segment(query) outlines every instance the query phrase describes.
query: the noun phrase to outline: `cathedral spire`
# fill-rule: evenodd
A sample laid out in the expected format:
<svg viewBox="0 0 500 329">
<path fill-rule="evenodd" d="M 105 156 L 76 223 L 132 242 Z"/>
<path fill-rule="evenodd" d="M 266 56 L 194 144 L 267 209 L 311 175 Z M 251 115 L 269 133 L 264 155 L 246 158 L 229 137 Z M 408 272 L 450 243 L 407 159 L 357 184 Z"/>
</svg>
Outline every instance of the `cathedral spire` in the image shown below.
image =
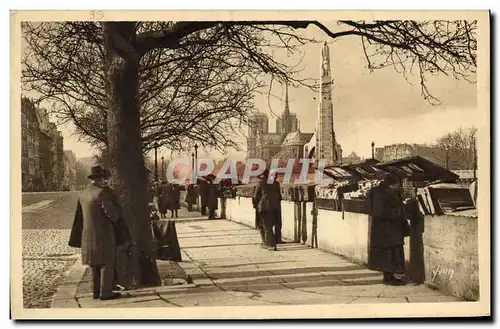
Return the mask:
<svg viewBox="0 0 500 329">
<path fill-rule="evenodd" d="M 284 111 L 285 115 L 286 115 L 290 114 L 289 105 L 288 88 L 288 82 L 286 82 L 285 89 L 285 107 Z"/>
</svg>

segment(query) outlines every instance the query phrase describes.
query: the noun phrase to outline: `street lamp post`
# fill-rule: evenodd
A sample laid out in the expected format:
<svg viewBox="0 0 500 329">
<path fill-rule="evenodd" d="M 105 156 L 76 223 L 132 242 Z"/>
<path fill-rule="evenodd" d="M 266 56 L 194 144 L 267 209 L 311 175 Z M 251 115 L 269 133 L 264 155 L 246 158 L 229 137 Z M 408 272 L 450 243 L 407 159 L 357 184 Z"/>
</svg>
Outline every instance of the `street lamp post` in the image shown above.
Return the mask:
<svg viewBox="0 0 500 329">
<path fill-rule="evenodd" d="M 372 159 L 374 159 L 374 148 L 375 144 L 373 140 L 371 143 L 372 155 Z"/>
<path fill-rule="evenodd" d="M 194 164 L 194 169 L 195 177 L 197 177 L 197 160 L 198 156 L 197 149 L 198 151 L 198 146 L 196 143 L 194 146 L 195 150 L 194 159 L 195 159 Z"/>
<path fill-rule="evenodd" d="M 165 178 L 164 165 L 164 158 L 162 155 L 161 160 L 161 178 L 163 179 Z"/>
<path fill-rule="evenodd" d="M 191 153 L 192 161 L 192 173 L 194 177 L 194 164 L 195 154 L 193 153 Z"/>
<path fill-rule="evenodd" d="M 154 144 L 155 156 L 155 169 L 154 167 L 155 173 L 154 172 L 155 177 L 155 181 L 158 181 L 158 167 L 157 154 L 157 150 L 159 146 L 159 144 L 157 143 Z"/>
<path fill-rule="evenodd" d="M 446 165 L 446 169 L 449 170 L 449 147 L 447 146 L 445 146 Z"/>
</svg>

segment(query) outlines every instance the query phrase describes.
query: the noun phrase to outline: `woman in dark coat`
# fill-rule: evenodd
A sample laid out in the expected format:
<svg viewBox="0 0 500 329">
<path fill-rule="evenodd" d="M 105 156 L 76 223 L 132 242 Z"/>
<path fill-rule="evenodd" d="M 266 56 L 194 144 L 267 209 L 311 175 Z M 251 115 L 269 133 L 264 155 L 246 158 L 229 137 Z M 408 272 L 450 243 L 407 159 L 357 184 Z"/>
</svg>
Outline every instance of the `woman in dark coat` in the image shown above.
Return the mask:
<svg viewBox="0 0 500 329">
<path fill-rule="evenodd" d="M 384 273 L 383 283 L 390 285 L 404 285 L 404 281 L 395 276 L 404 275 L 405 271 L 404 242 L 404 237 L 409 235 L 409 227 L 404 215 L 404 207 L 401 190 L 398 181 L 387 179 L 377 187 L 373 188 L 369 196 L 371 203 L 372 212 L 370 217 L 369 238 L 369 246 L 368 267 L 373 270 L 380 271 Z"/>
<path fill-rule="evenodd" d="M 187 188 L 186 196 L 185 200 L 187 204 L 188 211 L 193 211 L 192 207 L 194 203 L 195 205 L 197 200 L 197 197 L 196 192 L 194 184 L 189 184 Z"/>
<path fill-rule="evenodd" d="M 166 218 L 166 214 L 169 209 L 171 208 L 172 198 L 172 189 L 170 185 L 166 181 L 162 181 L 162 184 L 160 188 L 160 195 L 158 201 L 158 209 L 160 213 L 160 217 L 162 218 Z"/>
</svg>

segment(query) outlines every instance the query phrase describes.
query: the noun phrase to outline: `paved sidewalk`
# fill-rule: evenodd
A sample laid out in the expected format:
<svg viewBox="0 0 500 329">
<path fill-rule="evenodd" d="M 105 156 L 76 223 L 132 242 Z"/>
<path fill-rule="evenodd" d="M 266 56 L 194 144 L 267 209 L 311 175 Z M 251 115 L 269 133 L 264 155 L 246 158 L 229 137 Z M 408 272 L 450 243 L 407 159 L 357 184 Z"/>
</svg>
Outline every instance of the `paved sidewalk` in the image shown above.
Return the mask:
<svg viewBox="0 0 500 329">
<path fill-rule="evenodd" d="M 194 279 L 194 284 L 182 284 L 127 291 L 122 299 L 107 301 L 94 301 L 90 292 L 78 293 L 74 284 L 79 282 L 74 270 L 68 278 L 73 284 L 63 285 L 56 297 L 52 307 L 164 307 L 223 306 L 292 305 L 306 304 L 389 303 L 452 302 L 458 300 L 422 285 L 411 284 L 401 287 L 386 286 L 381 284 L 382 275 L 334 255 L 294 243 L 279 245 L 276 252 L 261 249 L 259 234 L 257 230 L 226 220 L 213 220 L 184 218 L 177 221 L 176 227 L 184 261 L 178 264 Z M 159 261 L 160 272 L 164 273 L 170 267 L 168 262 Z"/>
</svg>

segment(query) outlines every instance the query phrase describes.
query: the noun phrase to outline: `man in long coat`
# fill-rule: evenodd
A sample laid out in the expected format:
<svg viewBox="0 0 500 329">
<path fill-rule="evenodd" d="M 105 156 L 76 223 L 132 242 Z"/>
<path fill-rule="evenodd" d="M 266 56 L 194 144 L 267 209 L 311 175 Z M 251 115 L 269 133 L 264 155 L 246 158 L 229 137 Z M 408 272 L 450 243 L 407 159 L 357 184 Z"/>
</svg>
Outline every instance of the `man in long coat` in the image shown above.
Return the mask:
<svg viewBox="0 0 500 329">
<path fill-rule="evenodd" d="M 201 215 L 204 216 L 207 214 L 207 207 L 208 205 L 210 188 L 209 183 L 205 178 L 204 180 L 200 180 L 199 188 L 200 190 L 200 195 L 201 211 Z"/>
<path fill-rule="evenodd" d="M 404 206 L 398 181 L 388 178 L 378 186 L 372 189 L 369 197 L 371 202 L 371 210 L 369 236 L 369 248 L 368 267 L 373 270 L 380 271 L 384 273 L 383 283 L 389 285 L 403 285 L 404 281 L 396 277 L 405 274 L 404 237 L 409 235 L 409 227 L 404 215 Z"/>
<path fill-rule="evenodd" d="M 218 208 L 218 196 L 219 192 L 218 185 L 214 181 L 216 177 L 211 174 L 206 177 L 209 179 L 208 190 L 208 200 L 207 204 L 208 210 L 208 219 L 215 219 L 215 212 Z"/>
<path fill-rule="evenodd" d="M 280 184 L 277 180 L 277 176 L 275 173 L 275 176 L 273 184 L 277 198 L 276 197 L 277 207 L 276 212 L 275 227 L 276 244 L 281 244 L 283 243 L 282 236 L 282 217 L 281 200 L 282 200 Z"/>
<path fill-rule="evenodd" d="M 197 197 L 195 188 L 194 184 L 189 184 L 187 188 L 186 196 L 185 200 L 187 204 L 187 208 L 189 212 L 193 211 L 193 205 L 197 203 L 196 202 Z"/>
<path fill-rule="evenodd" d="M 253 199 L 257 206 L 257 210 L 264 229 L 265 236 L 265 240 L 268 250 L 277 250 L 276 245 L 276 237 L 273 231 L 273 228 L 276 224 L 277 215 L 280 208 L 280 198 L 274 184 L 268 182 L 269 171 L 267 170 L 259 176 L 260 181 L 257 186 L 254 193 Z"/>
<path fill-rule="evenodd" d="M 88 177 L 91 181 L 88 187 L 81 192 L 77 205 L 75 219 L 70 237 L 69 245 L 75 247 L 81 247 L 82 257 L 82 264 L 90 266 L 91 270 L 93 287 L 93 298 L 96 299 L 106 300 L 118 298 L 122 295 L 118 293 L 113 293 L 114 283 L 116 250 L 115 233 L 113 224 L 119 221 L 119 209 L 117 208 L 111 195 L 104 187 L 106 174 L 105 170 L 100 166 L 95 166 L 91 168 L 91 173 Z"/>
</svg>

